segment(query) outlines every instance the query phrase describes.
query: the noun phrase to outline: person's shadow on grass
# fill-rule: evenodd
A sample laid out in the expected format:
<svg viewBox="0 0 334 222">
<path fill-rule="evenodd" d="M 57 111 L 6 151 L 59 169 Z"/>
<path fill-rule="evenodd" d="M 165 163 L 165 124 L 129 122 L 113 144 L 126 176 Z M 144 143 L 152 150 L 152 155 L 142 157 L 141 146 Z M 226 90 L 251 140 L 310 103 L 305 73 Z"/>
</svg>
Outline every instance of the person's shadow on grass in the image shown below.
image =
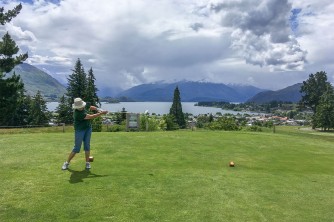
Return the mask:
<svg viewBox="0 0 334 222">
<path fill-rule="evenodd" d="M 84 179 L 87 178 L 105 177 L 108 175 L 100 175 L 92 173 L 90 170 L 86 169 L 85 169 L 81 171 L 77 171 L 69 169 L 68 170 L 70 173 L 71 171 L 71 174 L 69 182 L 73 184 L 81 182 L 84 182 Z"/>
</svg>

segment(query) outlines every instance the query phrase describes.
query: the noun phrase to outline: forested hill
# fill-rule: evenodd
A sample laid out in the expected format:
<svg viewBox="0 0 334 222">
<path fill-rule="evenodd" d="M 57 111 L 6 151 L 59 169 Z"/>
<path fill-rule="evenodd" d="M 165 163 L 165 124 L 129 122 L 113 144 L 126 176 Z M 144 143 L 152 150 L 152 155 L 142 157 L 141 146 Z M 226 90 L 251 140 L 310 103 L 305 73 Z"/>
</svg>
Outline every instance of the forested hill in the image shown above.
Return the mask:
<svg viewBox="0 0 334 222">
<path fill-rule="evenodd" d="M 175 89 L 177 85 L 180 91 L 181 99 L 184 102 L 212 101 L 240 102 L 245 102 L 245 101 L 263 90 L 252 86 L 232 85 L 227 85 L 220 83 L 197 82 L 187 81 L 180 81 L 182 82 L 168 83 L 158 83 L 144 84 L 131 88 L 120 93 L 117 97 L 125 97 L 130 98 L 136 101 L 157 101 L 168 102 L 172 101 L 174 89 Z"/>
<path fill-rule="evenodd" d="M 253 97 L 248 100 L 247 102 L 263 103 L 267 103 L 272 101 L 276 101 L 291 102 L 295 103 L 301 100 L 302 94 L 300 91 L 302 84 L 303 83 L 298 83 L 280 90 L 274 91 L 267 91 L 261 92 L 257 94 Z"/>
<path fill-rule="evenodd" d="M 20 75 L 25 87 L 26 93 L 32 96 L 36 94 L 38 89 L 44 97 L 48 99 L 54 99 L 59 98 L 66 93 L 66 87 L 61 84 L 55 79 L 48 74 L 34 66 L 30 65 L 26 63 L 21 63 L 23 64 L 18 65 L 9 73 L 5 76 L 11 76 L 14 72 L 18 75 Z"/>
</svg>

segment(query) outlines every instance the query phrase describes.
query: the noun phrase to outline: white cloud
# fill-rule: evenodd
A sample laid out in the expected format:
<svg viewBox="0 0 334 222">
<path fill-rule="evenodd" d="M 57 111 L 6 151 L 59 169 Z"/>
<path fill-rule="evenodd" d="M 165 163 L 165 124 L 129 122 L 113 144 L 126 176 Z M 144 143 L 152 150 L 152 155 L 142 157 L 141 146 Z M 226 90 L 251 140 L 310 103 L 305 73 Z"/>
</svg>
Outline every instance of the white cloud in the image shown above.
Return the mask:
<svg viewBox="0 0 334 222">
<path fill-rule="evenodd" d="M 203 80 L 227 83 L 251 83 L 257 87 L 278 89 L 305 80 L 311 72 L 324 70 L 328 73 L 333 72 L 332 57 L 334 35 L 331 31 L 334 21 L 334 5 L 333 1 L 299 0 L 258 0 L 254 1 L 236 0 L 139 0 L 133 1 L 111 0 L 68 0 L 56 1 L 36 0 L 32 3 L 24 3 L 21 14 L 5 27 L 13 37 L 22 50 L 29 52 L 29 63 L 44 68 L 56 76 L 60 76 L 64 82 L 65 73 L 70 74 L 76 60 L 80 58 L 87 71 L 92 66 L 98 83 L 102 87 L 106 86 L 127 88 L 137 84 L 163 80 L 167 81 L 184 79 L 191 80 Z M 300 9 L 293 19 L 296 29 L 291 30 L 291 9 Z M 18 2 L 9 1 L 3 5 L 9 9 L 14 7 Z"/>
</svg>

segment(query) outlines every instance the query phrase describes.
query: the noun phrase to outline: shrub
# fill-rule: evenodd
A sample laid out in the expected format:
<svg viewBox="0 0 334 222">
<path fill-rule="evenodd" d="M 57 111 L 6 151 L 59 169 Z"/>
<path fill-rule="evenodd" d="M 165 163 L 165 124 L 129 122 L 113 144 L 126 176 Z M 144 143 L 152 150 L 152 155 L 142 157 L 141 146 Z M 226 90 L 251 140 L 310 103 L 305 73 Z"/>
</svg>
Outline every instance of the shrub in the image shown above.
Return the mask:
<svg viewBox="0 0 334 222">
<path fill-rule="evenodd" d="M 179 129 L 179 125 L 177 124 L 174 116 L 169 114 L 163 116 L 163 121 L 165 122 L 166 128 L 164 129 L 169 130 L 177 130 Z"/>
<path fill-rule="evenodd" d="M 232 131 L 236 131 L 241 129 L 238 124 L 234 117 L 230 117 L 222 116 L 224 117 L 219 117 L 217 120 L 210 123 L 209 123 L 207 128 L 213 130 L 219 130 Z"/>
<path fill-rule="evenodd" d="M 125 131 L 125 125 L 113 124 L 115 125 L 111 125 L 108 129 L 108 132 L 118 132 Z"/>
<path fill-rule="evenodd" d="M 253 125 L 249 127 L 246 129 L 249 131 L 259 132 L 262 132 L 262 128 L 261 127 L 256 125 Z"/>
<path fill-rule="evenodd" d="M 98 117 L 92 120 L 92 131 L 95 132 L 101 132 L 102 130 L 102 117 Z"/>
<path fill-rule="evenodd" d="M 160 129 L 160 121 L 157 117 L 153 115 L 154 116 L 150 116 L 148 115 L 142 114 L 140 118 L 140 130 L 143 131 L 155 131 Z"/>
</svg>

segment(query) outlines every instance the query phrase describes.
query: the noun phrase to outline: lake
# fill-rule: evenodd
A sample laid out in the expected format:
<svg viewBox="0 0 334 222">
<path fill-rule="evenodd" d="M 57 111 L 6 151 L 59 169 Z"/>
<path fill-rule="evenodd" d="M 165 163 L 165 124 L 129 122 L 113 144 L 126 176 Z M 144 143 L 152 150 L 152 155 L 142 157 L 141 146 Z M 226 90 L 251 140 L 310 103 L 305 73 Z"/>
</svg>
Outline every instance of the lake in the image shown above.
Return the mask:
<svg viewBox="0 0 334 222">
<path fill-rule="evenodd" d="M 163 115 L 164 114 L 168 114 L 172 104 L 172 102 L 131 102 L 109 103 L 105 103 L 101 103 L 101 108 L 110 112 L 120 112 L 124 107 L 127 112 L 132 113 L 144 113 L 147 109 L 150 114 L 154 113 Z M 194 115 L 205 114 L 215 114 L 220 111 L 222 114 L 229 113 L 233 114 L 242 113 L 246 112 L 239 112 L 228 110 L 222 110 L 221 108 L 209 107 L 205 107 L 195 106 L 196 102 L 182 102 L 182 109 L 184 113 L 190 113 Z M 47 105 L 49 111 L 55 111 L 56 107 L 58 106 L 58 102 L 48 102 Z"/>
</svg>

